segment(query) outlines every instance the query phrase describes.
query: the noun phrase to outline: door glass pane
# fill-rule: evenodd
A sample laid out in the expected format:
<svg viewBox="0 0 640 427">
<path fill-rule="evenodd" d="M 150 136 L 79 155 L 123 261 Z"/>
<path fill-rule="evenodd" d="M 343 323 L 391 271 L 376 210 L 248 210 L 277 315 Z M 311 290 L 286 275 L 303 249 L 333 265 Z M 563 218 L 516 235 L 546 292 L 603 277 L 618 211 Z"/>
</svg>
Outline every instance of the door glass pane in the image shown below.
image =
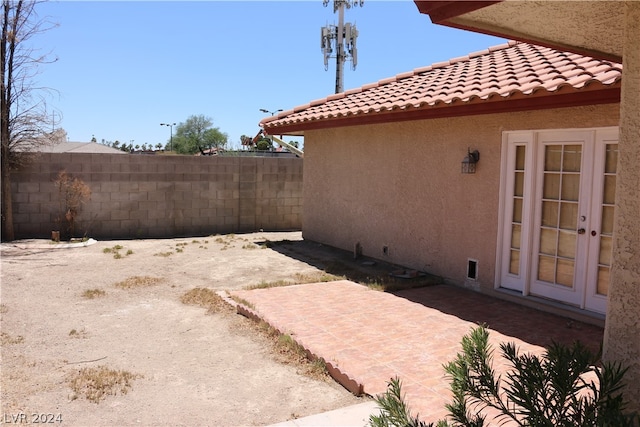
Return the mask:
<svg viewBox="0 0 640 427">
<path fill-rule="evenodd" d="M 560 204 L 560 219 L 559 228 L 567 230 L 577 230 L 578 208 L 578 203 L 566 203 L 564 202 Z"/>
<path fill-rule="evenodd" d="M 547 173 L 544 175 L 543 198 L 546 199 L 551 199 L 556 200 L 560 198 L 560 174 L 552 173 Z"/>
<path fill-rule="evenodd" d="M 525 157 L 526 147 L 522 145 L 516 147 L 516 156 L 515 169 L 518 170 L 523 171 L 525 168 Z"/>
<path fill-rule="evenodd" d="M 524 183 L 524 172 L 515 172 L 514 193 L 515 196 L 519 196 L 522 197 L 523 195 Z"/>
<path fill-rule="evenodd" d="M 538 280 L 573 288 L 576 251 L 577 246 L 578 201 L 580 193 L 580 170 L 582 158 L 582 145 L 568 145 L 545 145 L 545 162 L 543 176 L 543 196 L 541 202 L 541 226 L 539 230 L 538 272 Z"/>
<path fill-rule="evenodd" d="M 613 237 L 613 233 L 615 206 L 616 175 L 618 155 L 618 144 L 607 144 L 605 152 L 605 173 L 603 185 L 603 194 L 601 216 L 601 225 L 599 247 L 596 293 L 603 296 L 607 296 L 609 287 L 610 279 Z"/>
<path fill-rule="evenodd" d="M 542 204 L 542 226 L 549 227 L 558 227 L 558 213 L 559 203 L 555 202 L 545 201 Z"/>
<path fill-rule="evenodd" d="M 557 235 L 558 233 L 556 229 L 541 229 L 540 240 L 540 253 L 554 256 L 556 255 L 557 241 Z"/>
<path fill-rule="evenodd" d="M 555 283 L 555 258 L 551 257 L 543 256 L 539 256 L 538 271 L 538 280 L 539 280 L 551 283 Z"/>
<path fill-rule="evenodd" d="M 574 261 L 572 260 L 558 259 L 557 263 L 557 267 L 556 282 L 561 285 L 569 287 L 573 287 Z"/>
<path fill-rule="evenodd" d="M 610 266 L 611 262 L 612 242 L 612 237 L 606 236 L 601 236 L 600 241 L 600 245 L 599 264 L 603 265 Z"/>
<path fill-rule="evenodd" d="M 511 248 L 515 249 L 519 249 L 520 248 L 521 236 L 521 226 L 516 224 L 515 223 L 512 227 L 512 235 Z"/>
<path fill-rule="evenodd" d="M 564 145 L 563 161 L 563 165 L 562 170 L 565 172 L 579 172 L 581 169 L 581 163 L 582 145 Z"/>
<path fill-rule="evenodd" d="M 510 244 L 511 248 L 509 254 L 509 273 L 515 275 L 520 275 L 520 252 L 522 235 L 521 234 L 521 226 L 523 219 L 523 201 L 525 185 L 526 145 L 515 146 L 515 168 L 513 172 L 514 184 L 513 197 L 511 198 L 513 211 L 512 213 L 510 233 L 511 233 Z"/>
<path fill-rule="evenodd" d="M 520 223 L 522 222 L 522 218 L 523 200 L 518 198 L 514 198 L 513 215 L 513 219 L 511 220 L 515 223 Z"/>
<path fill-rule="evenodd" d="M 597 294 L 605 296 L 608 295 L 608 292 L 610 280 L 610 268 L 608 267 L 600 266 L 598 269 L 598 274 L 597 291 L 596 289 Z"/>
<path fill-rule="evenodd" d="M 605 173 L 615 174 L 617 170 L 618 150 L 617 144 L 607 144 L 606 151 L 605 169 Z"/>
<path fill-rule="evenodd" d="M 604 178 L 603 202 L 607 204 L 615 204 L 615 198 L 616 176 L 614 175 L 606 175 Z"/>
<path fill-rule="evenodd" d="M 577 201 L 579 197 L 579 190 L 580 174 L 562 174 L 562 190 L 561 199 L 566 200 Z"/>
<path fill-rule="evenodd" d="M 516 250 L 511 250 L 510 261 L 509 273 L 517 275 L 519 274 L 520 255 L 520 251 Z"/>
<path fill-rule="evenodd" d="M 602 215 L 601 234 L 609 235 L 613 233 L 614 207 L 614 206 L 603 206 Z"/>
<path fill-rule="evenodd" d="M 575 259 L 576 243 L 576 233 L 574 232 L 560 231 L 558 237 L 559 235 L 558 246 L 558 256 L 566 258 Z"/>
<path fill-rule="evenodd" d="M 545 147 L 545 171 L 561 171 L 562 151 L 562 145 L 549 145 Z"/>
</svg>

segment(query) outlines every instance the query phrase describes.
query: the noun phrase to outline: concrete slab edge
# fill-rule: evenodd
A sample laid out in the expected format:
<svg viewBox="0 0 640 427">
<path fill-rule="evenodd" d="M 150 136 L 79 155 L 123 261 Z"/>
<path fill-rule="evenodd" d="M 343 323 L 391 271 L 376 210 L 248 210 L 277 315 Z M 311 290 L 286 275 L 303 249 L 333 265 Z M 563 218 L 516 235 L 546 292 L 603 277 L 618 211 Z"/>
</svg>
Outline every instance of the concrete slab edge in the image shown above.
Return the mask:
<svg viewBox="0 0 640 427">
<path fill-rule="evenodd" d="M 316 426 L 349 427 L 363 427 L 369 425 L 369 420 L 371 415 L 379 413 L 379 408 L 376 402 L 372 401 L 368 401 L 362 403 L 322 413 L 301 418 L 294 419 L 268 426 L 269 427 L 309 427 Z"/>
<path fill-rule="evenodd" d="M 292 337 L 299 345 L 303 347 L 307 355 L 310 360 L 322 359 L 326 366 L 327 371 L 332 378 L 353 394 L 357 396 L 361 396 L 364 395 L 364 385 L 355 379 L 349 376 L 349 374 L 341 370 L 337 365 L 330 361 L 328 361 L 311 350 L 301 342 L 293 337 Z M 255 321 L 264 321 L 280 333 L 285 333 L 278 327 L 266 321 L 254 310 L 229 298 L 228 298 L 236 308 L 237 313 Z"/>
<path fill-rule="evenodd" d="M 45 241 L 47 240 L 40 241 L 36 241 L 18 242 L 9 244 L 19 249 L 64 249 L 84 247 L 90 246 L 97 243 L 97 240 L 90 238 L 89 239 L 81 242 L 77 242 L 71 243 L 63 242 Z"/>
</svg>

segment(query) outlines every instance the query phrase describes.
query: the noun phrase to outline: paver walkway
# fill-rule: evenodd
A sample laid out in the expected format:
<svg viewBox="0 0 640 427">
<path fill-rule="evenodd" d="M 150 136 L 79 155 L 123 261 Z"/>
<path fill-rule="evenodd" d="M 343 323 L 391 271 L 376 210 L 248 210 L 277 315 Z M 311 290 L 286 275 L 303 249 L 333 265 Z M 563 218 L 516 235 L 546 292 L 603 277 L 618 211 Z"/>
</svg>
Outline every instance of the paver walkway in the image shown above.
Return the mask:
<svg viewBox="0 0 640 427">
<path fill-rule="evenodd" d="M 385 391 L 390 378 L 397 376 L 401 379 L 408 404 L 414 414 L 419 413 L 422 420 L 435 421 L 447 415 L 443 405 L 450 401 L 449 383 L 441 366 L 454 358 L 460 348 L 460 339 L 479 323 L 487 325 L 490 330 L 490 340 L 498 352 L 499 343 L 505 341 L 515 342 L 521 351 L 542 354 L 544 347 L 553 341 L 570 343 L 578 339 L 594 350 L 598 350 L 603 334 L 602 328 L 577 322 L 451 286 L 440 285 L 389 293 L 377 291 L 349 281 L 339 281 L 262 289 L 233 291 L 232 295 L 242 298 L 253 305 L 250 312 L 284 333 L 289 334 L 315 356 L 323 358 L 338 381 L 354 392 L 362 392 L 374 396 Z M 493 365 L 500 371 L 500 362 Z"/>
</svg>

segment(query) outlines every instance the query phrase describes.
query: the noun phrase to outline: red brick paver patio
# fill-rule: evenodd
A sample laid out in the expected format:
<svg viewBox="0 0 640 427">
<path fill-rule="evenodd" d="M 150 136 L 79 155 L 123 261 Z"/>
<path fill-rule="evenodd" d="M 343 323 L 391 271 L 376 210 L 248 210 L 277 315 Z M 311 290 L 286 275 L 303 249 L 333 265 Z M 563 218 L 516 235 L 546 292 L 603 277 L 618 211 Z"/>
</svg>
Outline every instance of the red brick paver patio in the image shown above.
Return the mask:
<svg viewBox="0 0 640 427">
<path fill-rule="evenodd" d="M 602 328 L 577 322 L 451 286 L 441 285 L 389 293 L 372 290 L 364 286 L 345 280 L 341 281 L 252 290 L 233 291 L 232 295 L 242 298 L 255 306 L 250 312 L 284 333 L 289 334 L 312 354 L 325 360 L 334 377 L 353 392 L 362 392 L 373 396 L 385 391 L 390 378 L 397 376 L 402 380 L 407 401 L 412 411 L 426 421 L 435 421 L 446 416 L 444 405 L 450 400 L 449 383 L 441 366 L 454 358 L 460 348 L 460 339 L 479 323 L 487 324 L 497 357 L 499 343 L 505 341 L 515 342 L 521 351 L 542 354 L 545 346 L 554 341 L 570 343 L 578 339 L 596 351 L 599 347 L 603 333 Z M 500 371 L 500 362 L 493 366 Z"/>
</svg>

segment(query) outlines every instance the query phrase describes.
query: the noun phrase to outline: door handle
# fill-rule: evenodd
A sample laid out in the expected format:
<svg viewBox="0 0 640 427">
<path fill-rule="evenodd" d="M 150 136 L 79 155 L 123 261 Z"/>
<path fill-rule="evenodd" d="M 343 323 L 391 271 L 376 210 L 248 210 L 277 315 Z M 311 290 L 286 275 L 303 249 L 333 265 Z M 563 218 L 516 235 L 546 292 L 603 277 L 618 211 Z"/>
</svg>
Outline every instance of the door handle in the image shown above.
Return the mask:
<svg viewBox="0 0 640 427">
<path fill-rule="evenodd" d="M 583 228 L 581 228 L 577 230 L 577 233 L 580 234 L 585 234 L 586 230 Z"/>
</svg>

